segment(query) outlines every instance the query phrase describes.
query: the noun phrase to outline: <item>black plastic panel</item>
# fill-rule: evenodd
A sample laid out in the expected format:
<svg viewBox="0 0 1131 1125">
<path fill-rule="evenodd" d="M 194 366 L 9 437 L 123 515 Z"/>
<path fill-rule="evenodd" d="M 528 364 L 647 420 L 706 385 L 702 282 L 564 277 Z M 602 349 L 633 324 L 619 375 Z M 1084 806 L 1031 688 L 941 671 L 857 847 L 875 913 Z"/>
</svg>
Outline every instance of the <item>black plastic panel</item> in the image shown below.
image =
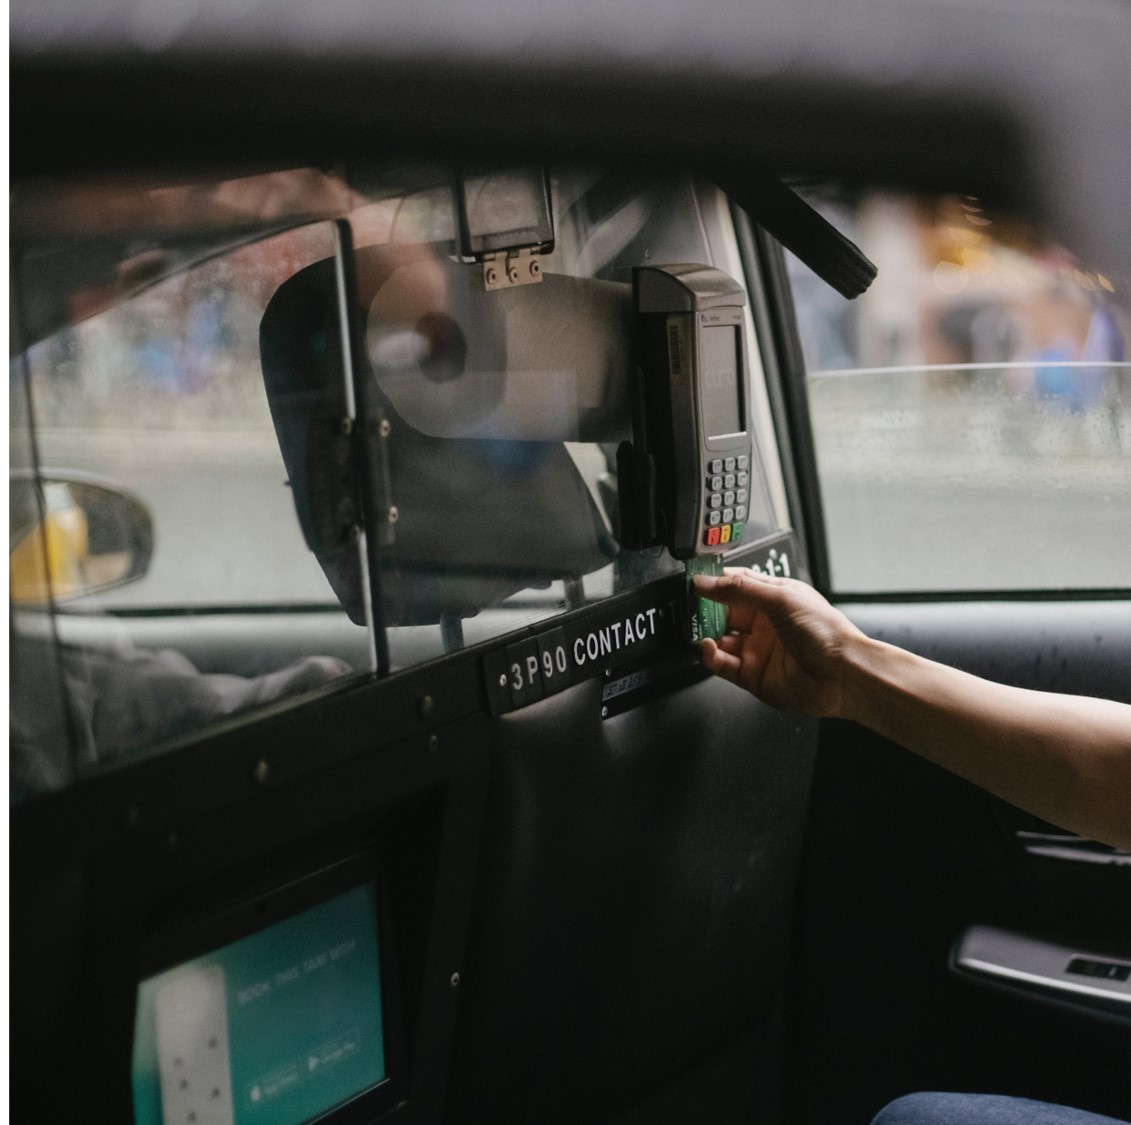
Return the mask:
<svg viewBox="0 0 1131 1125">
<path fill-rule="evenodd" d="M 703 1120 L 751 1119 L 773 1080 L 752 1092 L 746 1081 L 773 1056 L 769 1039 L 785 979 L 796 869 L 804 823 L 816 724 L 765 708 L 730 684 L 709 679 L 602 722 L 600 682 L 586 681 L 496 721 L 490 794 L 477 906 L 464 982 L 448 1116 L 450 1122 L 604 1121 L 654 1097 L 646 1121 L 687 1120 L 688 1102 L 702 1097 Z"/>
<path fill-rule="evenodd" d="M 1009 600 L 918 603 L 854 603 L 844 606 L 848 615 L 870 635 L 986 678 L 1041 690 L 1098 696 L 1131 703 L 1131 600 L 1060 601 Z"/>
<path fill-rule="evenodd" d="M 622 694 L 623 714 L 604 701 L 612 681 L 601 672 L 492 720 L 484 689 L 483 656 L 539 640 L 587 638 L 591 630 L 682 596 L 681 577 L 561 618 L 551 629 L 515 634 L 380 681 L 354 681 L 297 704 L 279 706 L 32 801 L 13 811 L 12 848 L 31 861 L 13 867 L 12 1016 L 22 1032 L 13 1050 L 13 1102 L 24 1120 L 128 1120 L 133 1004 L 146 949 L 153 938 L 364 848 L 380 851 L 395 934 L 407 1040 L 407 1114 L 414 1121 L 684 1121 L 700 1112 L 712 1120 L 777 1120 L 778 1054 L 796 882 L 817 725 L 768 709 L 734 686 L 707 677 L 673 627 L 639 670 L 677 658 L 682 670 Z M 77 1068 L 69 1087 L 48 1081 L 62 1059 Z M 465 923 L 474 905 L 472 938 L 464 948 Z"/>
<path fill-rule="evenodd" d="M 379 855 L 383 908 L 405 1015 L 399 1031 L 408 1056 L 407 1103 L 416 1121 L 440 1120 L 458 992 L 450 983 L 461 967 L 487 773 L 487 721 L 470 713 L 450 664 L 382 683 L 360 685 L 294 709 L 256 717 L 193 744 L 30 802 L 12 815 L 11 848 L 25 860 L 12 866 L 10 956 L 21 971 L 13 976 L 11 1014 L 20 1033 L 13 1045 L 12 1113 L 22 1121 L 130 1121 L 130 1059 L 137 982 L 147 973 L 146 956 L 157 935 L 176 934 L 364 850 Z M 478 700 L 471 660 L 465 662 L 471 700 Z M 403 1105 L 380 1120 L 402 1119 Z"/>
</svg>

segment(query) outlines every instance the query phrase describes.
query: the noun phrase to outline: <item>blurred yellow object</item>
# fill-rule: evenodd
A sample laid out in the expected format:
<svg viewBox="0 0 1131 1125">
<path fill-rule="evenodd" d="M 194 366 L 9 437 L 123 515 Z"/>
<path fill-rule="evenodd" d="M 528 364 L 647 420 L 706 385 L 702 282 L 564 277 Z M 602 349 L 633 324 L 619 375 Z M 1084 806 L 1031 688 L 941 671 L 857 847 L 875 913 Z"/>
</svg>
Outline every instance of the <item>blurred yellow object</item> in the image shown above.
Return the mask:
<svg viewBox="0 0 1131 1125">
<path fill-rule="evenodd" d="M 47 602 L 52 595 L 57 598 L 75 594 L 86 588 L 85 568 L 89 551 L 88 520 L 82 509 L 75 501 L 67 484 L 60 482 L 47 482 L 43 488 L 46 511 L 43 521 L 30 529 L 9 552 L 10 596 L 15 604 L 37 604 Z"/>
</svg>

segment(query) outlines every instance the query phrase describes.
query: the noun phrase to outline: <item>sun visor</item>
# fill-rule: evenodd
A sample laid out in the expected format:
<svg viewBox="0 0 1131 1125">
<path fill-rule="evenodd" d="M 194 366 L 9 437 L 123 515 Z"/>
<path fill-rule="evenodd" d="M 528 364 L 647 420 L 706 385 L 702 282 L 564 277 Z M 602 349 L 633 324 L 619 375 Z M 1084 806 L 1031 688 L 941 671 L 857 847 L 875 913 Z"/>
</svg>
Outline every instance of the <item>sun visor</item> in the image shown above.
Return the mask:
<svg viewBox="0 0 1131 1125">
<path fill-rule="evenodd" d="M 485 292 L 480 267 L 424 254 L 389 271 L 387 255 L 358 251 L 361 294 L 367 298 L 366 351 L 377 384 L 401 419 L 420 433 L 435 438 L 472 438 L 532 441 L 618 441 L 627 435 L 628 373 L 634 361 L 631 285 L 546 273 L 541 283 Z"/>
<path fill-rule="evenodd" d="M 877 268 L 856 245 L 834 227 L 797 193 L 770 172 L 747 168 L 741 177 L 716 178 L 719 187 L 754 222 L 759 224 L 818 276 L 847 299 L 854 299 L 867 291 L 877 274 Z"/>
</svg>

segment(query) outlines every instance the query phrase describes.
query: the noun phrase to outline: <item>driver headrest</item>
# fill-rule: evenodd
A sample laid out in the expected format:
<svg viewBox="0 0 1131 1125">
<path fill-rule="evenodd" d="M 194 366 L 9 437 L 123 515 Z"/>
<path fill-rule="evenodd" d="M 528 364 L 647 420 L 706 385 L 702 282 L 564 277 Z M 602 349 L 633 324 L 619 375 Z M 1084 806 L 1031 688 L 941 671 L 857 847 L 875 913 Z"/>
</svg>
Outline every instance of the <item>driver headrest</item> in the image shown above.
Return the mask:
<svg viewBox="0 0 1131 1125">
<path fill-rule="evenodd" d="M 467 617 L 521 589 L 589 573 L 607 564 L 618 550 L 565 442 L 569 440 L 618 441 L 627 431 L 627 395 L 623 390 L 630 345 L 630 287 L 547 274 L 542 284 L 496 293 L 485 293 L 473 267 L 442 258 L 427 247 L 369 247 L 357 251 L 357 315 L 365 326 L 365 354 L 354 356 L 391 425 L 387 442 L 391 498 L 399 513 L 391 546 L 381 548 L 385 624 L 428 624 L 447 614 Z M 335 261 L 327 258 L 302 270 L 280 286 L 261 319 L 260 348 L 267 395 L 302 530 L 340 601 L 355 622 L 364 620 L 360 564 L 349 530 L 358 517 L 351 439 L 342 424 L 347 412 Z"/>
</svg>

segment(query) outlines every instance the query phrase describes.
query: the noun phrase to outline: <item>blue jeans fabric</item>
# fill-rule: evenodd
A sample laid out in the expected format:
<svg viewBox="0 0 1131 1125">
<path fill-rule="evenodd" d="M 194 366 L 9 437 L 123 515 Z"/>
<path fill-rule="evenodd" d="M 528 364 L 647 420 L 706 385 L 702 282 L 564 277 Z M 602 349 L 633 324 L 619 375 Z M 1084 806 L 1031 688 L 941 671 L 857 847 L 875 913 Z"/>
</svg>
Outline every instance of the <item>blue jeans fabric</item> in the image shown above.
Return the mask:
<svg viewBox="0 0 1131 1125">
<path fill-rule="evenodd" d="M 1115 1119 L 1072 1108 L 1021 1098 L 994 1095 L 923 1092 L 901 1097 L 884 1108 L 874 1119 L 872 1125 L 1128 1125 Z"/>
</svg>

